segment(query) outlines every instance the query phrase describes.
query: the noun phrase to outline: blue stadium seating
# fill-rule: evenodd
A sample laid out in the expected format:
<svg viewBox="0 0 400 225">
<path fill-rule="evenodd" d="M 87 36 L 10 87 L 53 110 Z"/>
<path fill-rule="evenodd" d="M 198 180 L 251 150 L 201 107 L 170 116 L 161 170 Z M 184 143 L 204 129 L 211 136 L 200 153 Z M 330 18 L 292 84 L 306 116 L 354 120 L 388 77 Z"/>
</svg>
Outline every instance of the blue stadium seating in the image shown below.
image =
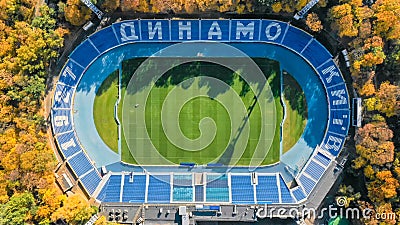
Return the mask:
<svg viewBox="0 0 400 225">
<path fill-rule="evenodd" d="M 174 177 L 173 182 L 173 184 L 179 186 L 192 186 L 192 174 L 188 174 L 182 175 L 174 174 L 173 179 Z"/>
<path fill-rule="evenodd" d="M 174 185 L 173 188 L 173 201 L 180 202 L 192 202 L 193 200 L 193 187 L 185 186 L 178 186 Z"/>
<path fill-rule="evenodd" d="M 294 203 L 294 199 L 293 199 L 289 189 L 286 184 L 282 177 L 280 175 L 280 185 L 281 197 L 282 203 Z"/>
<path fill-rule="evenodd" d="M 287 32 L 283 41 L 283 44 L 294 50 L 298 52 L 301 52 L 307 45 L 312 38 L 312 36 L 305 32 L 295 27 L 292 26 L 291 25 L 287 31 Z"/>
<path fill-rule="evenodd" d="M 325 63 L 317 69 L 319 77 L 320 77 L 326 89 L 327 88 L 328 88 L 344 82 L 343 78 L 340 74 L 340 70 L 339 69 L 333 60 L 333 58 Z M 330 79 L 328 83 L 328 78 Z M 333 75 L 335 76 L 331 76 L 331 74 Z"/>
<path fill-rule="evenodd" d="M 147 199 L 149 203 L 169 203 L 170 201 L 170 191 L 171 193 L 169 179 L 170 181 L 170 175 L 161 175 L 155 176 L 151 175 L 149 178 L 148 195 L 148 199 Z"/>
<path fill-rule="evenodd" d="M 324 166 L 328 166 L 330 162 L 330 159 L 321 153 L 318 152 L 314 157 L 314 159 L 315 159 L 324 165 Z"/>
<path fill-rule="evenodd" d="M 315 40 L 313 41 L 312 41 L 302 53 L 303 56 L 308 59 L 309 62 L 316 68 L 331 58 L 332 56 L 328 50 L 319 42 Z"/>
<path fill-rule="evenodd" d="M 281 42 L 285 35 L 285 32 L 289 25 L 288 24 L 288 23 L 277 21 L 263 21 L 261 27 L 260 40 L 262 41 L 271 42 L 279 44 L 281 44 Z M 269 35 L 271 36 L 279 35 L 274 39 L 268 38 L 267 33 L 265 32 L 268 26 L 272 25 L 270 24 L 279 24 L 279 25 L 281 29 L 279 30 L 278 29 L 276 26 L 271 27 L 269 30 Z M 279 31 L 282 33 L 278 34 Z"/>
<path fill-rule="evenodd" d="M 90 162 L 87 157 L 83 152 L 79 152 L 79 153 L 68 160 L 68 162 L 71 167 L 74 171 L 77 176 L 79 177 L 81 176 L 90 170 L 94 168 L 92 164 Z"/>
<path fill-rule="evenodd" d="M 59 83 L 60 84 L 57 84 L 55 92 L 55 97 L 53 100 L 53 109 L 67 109 L 71 107 L 72 98 L 75 90 L 73 88 Z"/>
<path fill-rule="evenodd" d="M 340 85 L 340 83 L 335 86 L 330 87 L 328 93 L 329 103 L 331 111 L 335 109 L 344 109 L 348 111 L 349 111 L 349 97 L 347 91 L 347 89 L 343 80 L 341 81 L 343 81 Z M 336 93 L 336 96 L 333 94 Z M 339 96 L 340 93 L 340 98 Z"/>
<path fill-rule="evenodd" d="M 117 39 L 112 28 L 113 27 L 107 27 L 95 33 L 89 37 L 89 38 L 96 47 L 100 52 L 104 52 L 111 48 L 118 45 L 119 44 Z"/>
<path fill-rule="evenodd" d="M 350 124 L 350 110 L 331 110 L 330 113 L 331 119 L 330 117 L 328 128 L 329 131 L 335 133 L 335 134 L 339 134 L 345 136 L 346 136 L 348 132 L 348 128 Z M 340 121 L 339 125 L 333 118 L 334 118 Z"/>
<path fill-rule="evenodd" d="M 122 176 L 120 175 L 111 175 L 101 191 L 100 192 L 97 198 L 99 200 L 103 202 L 120 202 L 121 184 L 121 180 Z"/>
<path fill-rule="evenodd" d="M 196 185 L 195 188 L 195 201 L 198 202 L 203 202 L 204 200 L 204 186 L 200 185 Z"/>
<path fill-rule="evenodd" d="M 74 50 L 70 55 L 69 58 L 76 62 L 79 62 L 80 65 L 85 68 L 100 54 L 96 48 L 91 44 L 89 40 L 86 40 L 83 42 L 76 48 Z"/>
<path fill-rule="evenodd" d="M 297 199 L 295 200 L 300 201 L 306 198 L 306 196 L 300 187 L 299 186 L 295 188 L 292 190 L 293 196 Z"/>
<path fill-rule="evenodd" d="M 207 175 L 206 194 L 206 201 L 209 202 L 229 202 L 229 189 L 227 176 L 226 174 L 220 175 Z"/>
<path fill-rule="evenodd" d="M 257 184 L 256 189 L 257 203 L 262 204 L 279 203 L 279 195 L 277 183 L 276 175 L 271 175 L 273 176 L 258 176 L 258 186 Z"/>
<path fill-rule="evenodd" d="M 314 187 L 316 183 L 312 180 L 304 175 L 301 175 L 299 179 L 301 183 L 307 194 L 309 194 L 312 190 Z"/>
<path fill-rule="evenodd" d="M 122 201 L 125 202 L 141 203 L 145 202 L 146 181 L 146 175 L 134 175 L 133 180 L 133 182 L 129 182 L 130 178 L 130 175 L 125 175 L 124 180 L 123 193 L 122 197 Z"/>
<path fill-rule="evenodd" d="M 74 87 L 77 85 L 78 81 L 82 75 L 84 68 L 79 65 L 75 62 L 71 60 L 68 60 L 62 70 L 60 74 L 61 74 L 59 80 L 60 83 L 68 85 Z"/>
<path fill-rule="evenodd" d="M 71 131 L 75 128 L 72 127 L 72 123 L 71 110 L 61 109 L 57 109 L 59 110 L 52 109 L 51 113 L 52 121 L 53 133 L 54 135 Z M 58 119 L 59 121 L 55 120 Z"/>
<path fill-rule="evenodd" d="M 173 201 L 186 202 L 192 202 L 193 200 L 193 188 L 192 183 L 193 185 L 192 178 L 192 174 L 182 175 L 175 174 L 173 178 Z"/>
<path fill-rule="evenodd" d="M 83 185 L 89 193 L 91 196 L 101 181 L 101 178 L 96 169 L 93 170 L 82 178 L 81 177 L 81 181 Z"/>
<path fill-rule="evenodd" d="M 61 151 L 65 158 L 68 158 L 73 155 L 82 150 L 79 144 L 74 132 L 70 131 L 72 132 L 65 133 L 57 136 L 56 138 L 59 144 L 59 149 L 60 147 Z M 63 149 L 62 146 L 65 143 L 69 142 L 72 138 L 76 146 L 67 147 L 69 148 L 67 149 Z"/>
<path fill-rule="evenodd" d="M 254 204 L 254 191 L 253 186 L 251 182 L 251 176 L 249 175 L 245 176 L 233 175 L 231 177 L 231 183 L 232 199 L 232 203 L 237 204 Z"/>
<path fill-rule="evenodd" d="M 325 171 L 325 168 L 320 165 L 314 161 L 312 160 L 310 160 L 309 163 L 304 171 L 308 174 L 314 179 L 318 181 L 322 176 Z"/>
</svg>

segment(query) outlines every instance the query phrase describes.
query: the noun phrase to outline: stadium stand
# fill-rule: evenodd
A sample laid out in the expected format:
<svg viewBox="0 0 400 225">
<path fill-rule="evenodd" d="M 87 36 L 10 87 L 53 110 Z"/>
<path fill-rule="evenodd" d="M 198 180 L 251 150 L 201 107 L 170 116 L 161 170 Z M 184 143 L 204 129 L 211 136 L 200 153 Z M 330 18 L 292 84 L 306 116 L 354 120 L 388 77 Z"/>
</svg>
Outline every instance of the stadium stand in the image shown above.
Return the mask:
<svg viewBox="0 0 400 225">
<path fill-rule="evenodd" d="M 300 174 L 299 180 L 307 194 L 309 194 L 312 190 L 316 184 L 314 181 L 303 174 L 301 176 Z"/>
<path fill-rule="evenodd" d="M 226 174 L 214 175 L 207 174 L 206 193 L 206 202 L 229 202 L 229 191 L 228 178 Z"/>
<path fill-rule="evenodd" d="M 251 182 L 251 176 L 249 175 L 232 175 L 231 178 L 231 183 L 232 199 L 232 203 L 237 204 L 253 204 L 255 203 L 254 194 L 254 190 L 253 186 Z"/>
<path fill-rule="evenodd" d="M 192 202 L 193 200 L 193 181 L 192 174 L 187 174 L 189 175 L 174 175 L 173 178 L 173 201 L 180 202 Z"/>
<path fill-rule="evenodd" d="M 203 202 L 204 200 L 204 186 L 202 185 L 196 185 L 195 188 L 195 201 L 198 202 Z"/>
<path fill-rule="evenodd" d="M 89 173 L 87 174 L 79 180 L 81 181 L 83 185 L 89 193 L 91 195 L 93 194 L 97 187 L 100 183 L 101 182 L 101 178 L 97 170 L 95 169 L 94 169 Z"/>
<path fill-rule="evenodd" d="M 51 115 L 52 121 L 53 133 L 54 135 L 62 133 L 65 133 L 73 130 L 72 123 L 71 110 L 64 109 L 62 110 L 59 109 L 57 110 L 52 109 Z"/>
<path fill-rule="evenodd" d="M 55 89 L 55 96 L 53 104 L 53 109 L 69 109 L 71 106 L 71 102 L 74 91 L 75 90 L 71 87 L 61 84 L 57 84 L 56 88 Z"/>
<path fill-rule="evenodd" d="M 90 162 L 87 157 L 83 152 L 80 152 L 68 159 L 68 163 L 74 171 L 77 176 L 77 177 L 81 177 L 82 175 L 86 173 L 90 170 L 94 168 L 92 164 Z"/>
<path fill-rule="evenodd" d="M 80 78 L 83 74 L 83 72 L 85 68 L 80 65 L 76 62 L 73 60 L 71 59 L 67 61 L 64 67 L 61 72 L 61 75 L 59 79 L 59 84 L 63 84 L 68 85 L 72 87 L 74 87 L 77 85 Z"/>
<path fill-rule="evenodd" d="M 171 200 L 171 187 L 169 181 L 170 183 L 170 175 L 160 175 L 154 176 L 156 175 L 150 175 L 149 179 L 148 192 L 147 201 L 150 203 L 169 203 Z"/>
<path fill-rule="evenodd" d="M 317 67 L 330 59 L 331 59 L 332 56 L 326 48 L 322 46 L 322 44 L 314 39 L 313 40 L 301 53 L 314 67 Z"/>
<path fill-rule="evenodd" d="M 86 41 L 84 42 L 83 42 L 70 54 L 69 58 L 74 61 L 77 62 L 79 62 L 79 65 L 85 68 L 89 66 L 89 65 L 100 53 L 98 49 L 96 49 L 95 45 L 94 47 L 90 41 Z"/>
<path fill-rule="evenodd" d="M 297 28 L 290 26 L 286 33 L 285 34 L 284 39 L 282 44 L 298 52 L 301 52 L 309 43 L 312 39 L 312 36 Z"/>
<path fill-rule="evenodd" d="M 314 157 L 315 160 L 323 164 L 324 166 L 328 166 L 330 163 L 330 159 L 321 153 L 319 151 Z"/>
<path fill-rule="evenodd" d="M 299 202 L 305 199 L 306 197 L 306 196 L 302 190 L 298 185 L 297 187 L 296 187 L 291 190 L 293 195 L 297 201 L 298 202 Z"/>
<path fill-rule="evenodd" d="M 124 183 L 122 197 L 122 201 L 124 202 L 128 202 L 141 203 L 145 202 L 146 181 L 146 175 L 133 175 L 133 180 L 134 181 L 130 182 L 130 175 L 125 175 L 124 179 Z"/>
<path fill-rule="evenodd" d="M 314 179 L 318 181 L 322 176 L 325 171 L 325 168 L 321 166 L 321 165 L 316 162 L 312 160 L 310 160 L 308 165 L 306 166 L 305 171 L 308 174 Z"/>
<path fill-rule="evenodd" d="M 62 134 L 56 136 L 56 139 L 61 150 L 62 154 L 65 157 L 63 158 L 68 158 L 82 150 L 80 146 L 78 145 L 78 141 L 73 131 L 72 131 Z"/>
<path fill-rule="evenodd" d="M 58 146 L 60 146 L 61 151 L 64 158 L 68 158 L 80 151 L 82 150 L 80 146 L 78 144 L 78 140 L 77 140 L 73 131 L 70 131 L 70 132 L 58 135 L 57 137 L 56 135 L 56 139 L 58 143 Z M 69 144 L 70 142 L 73 143 L 74 144 Z"/>
<path fill-rule="evenodd" d="M 107 27 L 95 33 L 89 37 L 89 38 L 93 44 L 100 52 L 104 52 L 113 47 L 118 45 L 119 44 L 117 38 L 116 40 L 115 35 L 112 27 Z"/>
<path fill-rule="evenodd" d="M 121 183 L 122 175 L 111 175 L 106 183 L 103 187 L 103 188 L 100 192 L 97 197 L 97 199 L 103 202 L 120 202 L 121 188 Z"/>
<path fill-rule="evenodd" d="M 258 176 L 258 184 L 256 187 L 256 191 L 257 203 L 262 204 L 280 203 L 279 202 L 279 194 L 276 176 L 274 173 L 274 175 L 266 176 Z"/>
<path fill-rule="evenodd" d="M 289 189 L 281 176 L 279 174 L 279 179 L 281 198 L 281 203 L 286 203 L 284 204 L 290 203 L 294 203 L 295 201 L 292 196 Z"/>
</svg>

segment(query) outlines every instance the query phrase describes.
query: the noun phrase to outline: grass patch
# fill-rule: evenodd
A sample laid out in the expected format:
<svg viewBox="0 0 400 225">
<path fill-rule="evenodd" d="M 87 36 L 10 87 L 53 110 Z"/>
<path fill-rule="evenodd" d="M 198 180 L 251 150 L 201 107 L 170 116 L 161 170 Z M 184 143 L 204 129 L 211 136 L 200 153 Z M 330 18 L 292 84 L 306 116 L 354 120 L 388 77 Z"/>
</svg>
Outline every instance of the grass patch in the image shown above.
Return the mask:
<svg viewBox="0 0 400 225">
<path fill-rule="evenodd" d="M 295 79 L 290 75 L 286 73 L 283 73 L 283 81 L 284 89 L 283 94 L 284 98 L 283 100 L 286 106 L 285 116 L 286 116 L 283 126 L 283 153 L 289 151 L 297 142 L 303 133 L 307 122 L 307 105 L 305 96 L 303 91 L 301 87 Z"/>
<path fill-rule="evenodd" d="M 115 121 L 114 116 L 114 106 L 118 98 L 118 71 L 115 71 L 107 77 L 97 91 L 94 103 L 93 114 L 96 128 L 98 133 L 108 147 L 117 153 L 118 153 L 118 127 Z"/>
</svg>

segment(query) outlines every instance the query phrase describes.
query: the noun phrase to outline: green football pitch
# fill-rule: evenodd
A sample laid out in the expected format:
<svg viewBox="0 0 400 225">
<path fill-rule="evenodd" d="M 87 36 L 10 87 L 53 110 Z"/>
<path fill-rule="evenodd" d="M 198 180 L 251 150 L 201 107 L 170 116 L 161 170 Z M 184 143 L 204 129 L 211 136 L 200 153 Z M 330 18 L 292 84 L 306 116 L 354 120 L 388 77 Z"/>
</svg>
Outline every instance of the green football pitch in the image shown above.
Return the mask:
<svg viewBox="0 0 400 225">
<path fill-rule="evenodd" d="M 175 164 L 183 162 L 193 162 L 197 164 L 216 163 L 222 163 L 226 165 L 253 165 L 254 160 L 262 165 L 269 165 L 278 162 L 281 153 L 280 136 L 283 111 L 280 98 L 281 94 L 281 80 L 278 62 L 263 58 L 253 59 L 262 71 L 271 89 L 274 103 L 274 109 L 264 108 L 248 85 L 239 75 L 241 71 L 233 71 L 227 68 L 216 64 L 205 62 L 192 62 L 173 67 L 153 84 L 147 83 L 139 84 L 143 87 L 152 86 L 148 96 L 141 96 L 142 88 L 137 86 L 134 91 L 128 90 L 128 96 L 135 98 L 140 103 L 123 109 L 122 100 L 118 110 L 118 116 L 123 124 L 121 135 L 121 161 L 133 164 L 164 165 L 166 160 Z M 122 62 L 122 71 L 116 71 L 107 78 L 100 87 L 95 100 L 94 109 L 94 118 L 97 130 L 105 143 L 113 150 L 118 152 L 118 129 L 113 115 L 114 105 L 118 95 L 118 72 L 122 72 L 121 96 L 125 97 L 127 87 L 133 73 L 145 59 L 137 58 Z M 204 77 L 215 78 L 224 82 L 225 86 L 210 87 Z M 239 100 L 245 109 L 245 117 L 237 107 Z M 140 126 L 136 121 L 144 121 Z M 267 120 L 262 116 L 269 115 Z M 148 150 L 152 147 L 156 152 Z M 301 128 L 295 131 L 301 133 Z"/>
</svg>

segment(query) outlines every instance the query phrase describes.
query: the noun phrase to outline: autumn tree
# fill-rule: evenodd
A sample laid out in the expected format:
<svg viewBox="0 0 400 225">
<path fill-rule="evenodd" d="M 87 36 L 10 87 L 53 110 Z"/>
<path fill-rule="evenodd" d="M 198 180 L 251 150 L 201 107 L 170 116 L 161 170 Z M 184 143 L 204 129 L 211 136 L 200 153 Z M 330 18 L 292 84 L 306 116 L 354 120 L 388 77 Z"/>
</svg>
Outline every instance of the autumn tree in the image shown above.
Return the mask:
<svg viewBox="0 0 400 225">
<path fill-rule="evenodd" d="M 65 220 L 67 223 L 72 225 L 79 224 L 86 221 L 90 219 L 90 218 L 94 212 L 94 209 L 90 207 L 90 206 L 86 200 L 80 195 L 76 194 L 66 199 L 65 198 L 62 202 L 62 207 L 59 208 L 52 214 L 51 219 L 54 222 L 60 219 Z"/>
<path fill-rule="evenodd" d="M 366 162 L 368 162 L 373 165 L 383 165 L 394 160 L 394 144 L 390 141 L 393 137 L 393 132 L 390 130 L 385 122 L 379 122 L 375 123 L 370 123 L 359 129 L 357 133 L 355 138 L 356 142 L 356 150 L 362 159 L 358 159 L 358 162 L 365 162 L 363 163 L 358 163 L 355 167 L 358 169 L 364 166 Z"/>
<path fill-rule="evenodd" d="M 282 3 L 278 1 L 278 2 L 273 3 L 272 6 L 272 11 L 276 13 L 279 13 L 282 9 Z"/>
<path fill-rule="evenodd" d="M 400 0 L 377 0 L 372 6 L 372 8 L 375 12 L 375 16 L 376 20 L 374 22 L 374 29 L 376 34 L 385 37 L 390 40 L 395 40 L 400 38 L 400 13 L 399 15 L 400 7 Z"/>
<path fill-rule="evenodd" d="M 181 12 L 183 9 L 183 1 L 179 0 L 150 0 L 150 4 L 151 6 L 152 12 L 158 13 L 161 12 L 166 13 L 171 11 L 174 12 Z"/>
<path fill-rule="evenodd" d="M 79 0 L 67 0 L 64 10 L 65 19 L 73 25 L 78 26 L 83 25 L 86 21 L 90 19 L 91 15 L 91 10 L 86 6 Z"/>
<path fill-rule="evenodd" d="M 388 199 L 393 198 L 397 196 L 397 192 L 396 190 L 399 186 L 399 181 L 394 177 L 393 176 L 392 172 L 388 170 L 384 170 L 377 173 L 376 174 L 376 179 L 368 184 L 367 189 L 368 187 L 368 196 L 375 202 L 382 202 L 386 199 Z"/>
<path fill-rule="evenodd" d="M 310 13 L 309 15 L 308 13 L 306 20 L 306 24 L 312 31 L 317 32 L 321 31 L 323 28 L 323 26 L 317 14 L 315 13 Z"/>
<path fill-rule="evenodd" d="M 291 13 L 297 10 L 297 11 L 302 9 L 308 2 L 307 0 L 292 1 L 290 0 L 285 0 L 281 1 L 276 1 L 276 2 L 272 4 L 272 9 L 275 13 L 282 12 L 280 11 Z M 323 5 L 322 3 L 321 5 Z"/>
<path fill-rule="evenodd" d="M 382 38 L 378 36 L 374 36 L 363 40 L 359 39 L 355 39 L 352 44 L 353 48 L 357 49 L 358 53 L 358 57 L 354 59 L 352 66 L 352 76 L 358 76 L 362 72 L 370 69 L 374 67 L 383 63 L 386 57 L 386 56 L 383 50 L 384 46 L 384 43 Z M 368 81 L 369 80 L 373 77 L 369 77 Z"/>
<path fill-rule="evenodd" d="M 381 84 L 379 89 L 376 95 L 380 102 L 380 107 L 377 109 L 381 112 L 385 114 L 389 117 L 396 115 L 400 115 L 400 87 L 395 85 L 390 84 L 387 80 Z"/>
<path fill-rule="evenodd" d="M 359 91 L 361 95 L 369 97 L 367 96 L 370 96 L 375 95 L 376 91 L 375 86 L 370 79 L 366 84 L 365 83 L 360 91 Z"/>
<path fill-rule="evenodd" d="M 0 53 L 0 166 L 0 210 L 0 224 L 48 224 L 47 218 L 59 206 L 48 199 L 58 198 L 61 193 L 49 192 L 54 188 L 54 170 L 56 162 L 54 156 L 53 151 L 47 143 L 48 139 L 45 124 L 45 120 L 42 110 L 42 102 L 44 97 L 45 83 L 48 73 L 50 62 L 57 58 L 58 52 L 63 45 L 63 37 L 67 31 L 57 27 L 54 10 L 45 5 L 35 9 L 36 1 L 21 0 L 8 2 L 15 7 L 10 14 L 14 20 L 10 22 L 10 18 L 0 18 L 0 42 L 2 46 Z M 35 14 L 28 17 L 14 15 L 25 15 L 24 6 L 35 10 Z M 4 5 L 0 1 L 0 8 Z"/>
<path fill-rule="evenodd" d="M 344 4 L 335 6 L 330 9 L 329 14 L 330 19 L 331 17 L 332 23 L 332 29 L 337 30 L 339 34 L 340 38 L 345 36 L 349 37 L 353 37 L 358 35 L 358 27 L 356 23 L 355 22 L 355 17 L 353 13 L 352 5 L 351 5 L 347 3 Z"/>
<path fill-rule="evenodd" d="M 116 10 L 116 9 L 120 7 L 120 0 L 106 0 L 102 3 L 101 8 L 102 8 L 107 12 L 112 12 Z"/>
</svg>

